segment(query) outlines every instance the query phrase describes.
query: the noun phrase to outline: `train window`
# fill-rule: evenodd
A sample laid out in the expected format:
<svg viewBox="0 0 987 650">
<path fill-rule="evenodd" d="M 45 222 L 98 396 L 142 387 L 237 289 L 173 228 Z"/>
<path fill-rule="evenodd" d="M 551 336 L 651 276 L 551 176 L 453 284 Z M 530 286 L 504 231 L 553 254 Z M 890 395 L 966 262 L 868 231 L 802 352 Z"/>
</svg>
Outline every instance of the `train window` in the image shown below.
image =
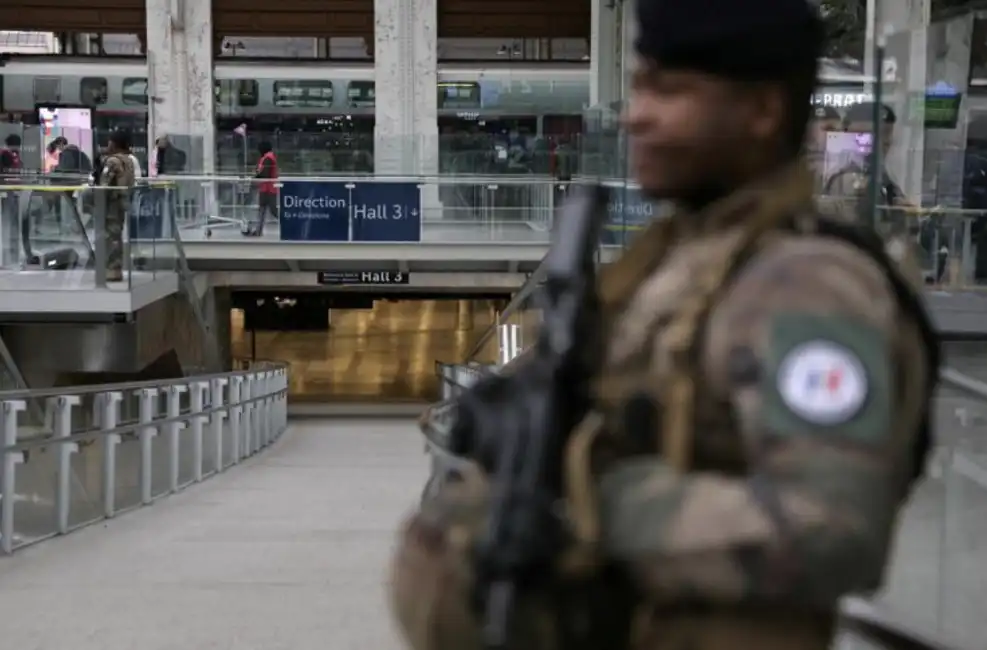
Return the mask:
<svg viewBox="0 0 987 650">
<path fill-rule="evenodd" d="M 334 93 L 332 81 L 314 80 L 287 80 L 285 81 L 275 81 L 273 85 L 275 105 L 279 107 L 313 107 L 326 108 L 332 106 Z"/>
<path fill-rule="evenodd" d="M 80 81 L 80 97 L 82 104 L 89 106 L 97 106 L 105 104 L 108 99 L 108 84 L 106 79 L 101 77 L 83 77 Z"/>
<path fill-rule="evenodd" d="M 259 85 L 256 80 L 244 79 L 242 80 L 216 80 L 214 87 L 217 104 L 224 106 L 256 107 L 259 100 Z"/>
<path fill-rule="evenodd" d="M 348 103 L 350 107 L 355 108 L 375 107 L 375 81 L 352 81 L 348 83 L 347 92 Z"/>
<path fill-rule="evenodd" d="M 122 85 L 122 102 L 126 105 L 131 105 L 148 106 L 148 79 L 139 77 L 124 78 Z"/>
<path fill-rule="evenodd" d="M 476 82 L 448 82 L 444 81 L 438 84 L 438 109 L 449 108 L 453 109 L 470 108 L 481 108 L 481 86 Z"/>
<path fill-rule="evenodd" d="M 58 103 L 62 101 L 60 90 L 61 79 L 58 77 L 35 77 L 33 80 L 33 87 L 34 103 Z"/>
</svg>

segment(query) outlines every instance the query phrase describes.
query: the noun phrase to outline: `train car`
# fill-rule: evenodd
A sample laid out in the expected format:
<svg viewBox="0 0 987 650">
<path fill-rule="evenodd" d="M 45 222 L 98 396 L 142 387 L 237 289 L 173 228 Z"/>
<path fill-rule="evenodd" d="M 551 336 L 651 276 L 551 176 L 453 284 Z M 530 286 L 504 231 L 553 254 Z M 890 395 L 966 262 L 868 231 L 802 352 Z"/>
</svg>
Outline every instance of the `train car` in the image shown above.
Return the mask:
<svg viewBox="0 0 987 650">
<path fill-rule="evenodd" d="M 341 157 L 340 151 L 353 151 L 358 162 L 333 162 L 333 169 L 364 169 L 372 151 L 376 99 L 373 63 L 337 65 L 320 61 L 277 63 L 230 59 L 216 62 L 214 75 L 217 140 L 221 168 L 246 166 L 254 146 L 233 133 L 243 123 L 253 139 L 276 138 L 286 168 L 318 168 L 325 156 Z M 440 64 L 437 73 L 437 101 L 441 151 L 449 155 L 442 160 L 456 160 L 456 169 L 475 169 L 488 158 L 488 149 L 506 158 L 513 143 L 538 141 L 566 152 L 566 141 L 583 132 L 583 116 L 590 99 L 589 66 L 586 62 L 527 64 L 519 62 L 511 64 Z M 103 144 L 110 131 L 121 127 L 131 131 L 139 158 L 146 156 L 148 113 L 157 103 L 148 96 L 148 70 L 143 58 L 98 59 L 56 56 L 10 56 L 0 59 L 0 113 L 15 114 L 15 121 L 34 122 L 36 104 L 69 104 L 93 106 L 96 144 Z M 814 99 L 816 103 L 841 106 L 864 100 L 864 77 L 834 66 L 823 65 L 823 84 Z"/>
<path fill-rule="evenodd" d="M 373 64 L 340 66 L 323 62 L 277 64 L 230 61 L 218 62 L 215 68 L 215 93 L 217 117 L 240 118 L 343 115 L 372 117 L 376 103 Z M 589 65 L 584 62 L 532 66 L 524 64 L 491 66 L 439 64 L 437 98 L 440 117 L 468 121 L 581 115 L 589 103 Z M 121 116 L 146 114 L 148 107 L 147 65 L 140 58 L 91 60 L 67 57 L 11 56 L 0 63 L 0 112 L 30 114 L 38 103 L 64 103 L 92 105 L 100 114 Z M 839 105 L 863 99 L 863 76 L 825 68 L 816 102 Z"/>
</svg>

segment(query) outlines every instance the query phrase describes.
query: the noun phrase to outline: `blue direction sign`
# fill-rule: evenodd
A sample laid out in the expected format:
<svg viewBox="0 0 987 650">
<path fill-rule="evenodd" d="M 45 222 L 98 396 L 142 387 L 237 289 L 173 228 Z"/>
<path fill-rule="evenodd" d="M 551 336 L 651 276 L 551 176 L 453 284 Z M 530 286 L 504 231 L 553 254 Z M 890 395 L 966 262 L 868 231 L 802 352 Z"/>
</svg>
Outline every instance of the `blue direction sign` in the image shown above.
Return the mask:
<svg viewBox="0 0 987 650">
<path fill-rule="evenodd" d="M 371 242 L 421 242 L 421 194 L 419 186 L 415 183 L 389 182 L 375 182 L 373 183 L 356 183 L 351 194 L 352 241 Z"/>
<path fill-rule="evenodd" d="M 621 187 L 611 190 L 609 200 L 607 205 L 608 217 L 601 234 L 601 243 L 605 245 L 624 245 L 630 241 L 636 233 L 643 229 L 649 223 L 663 214 L 660 206 L 643 195 L 639 189 Z"/>
<path fill-rule="evenodd" d="M 392 271 L 319 271 L 318 276 L 318 284 L 330 285 L 408 285 L 410 274 Z"/>
<path fill-rule="evenodd" d="M 344 242 L 349 240 L 350 202 L 351 191 L 344 182 L 319 182 L 283 180 L 280 195 L 280 241 L 337 242 Z"/>
</svg>

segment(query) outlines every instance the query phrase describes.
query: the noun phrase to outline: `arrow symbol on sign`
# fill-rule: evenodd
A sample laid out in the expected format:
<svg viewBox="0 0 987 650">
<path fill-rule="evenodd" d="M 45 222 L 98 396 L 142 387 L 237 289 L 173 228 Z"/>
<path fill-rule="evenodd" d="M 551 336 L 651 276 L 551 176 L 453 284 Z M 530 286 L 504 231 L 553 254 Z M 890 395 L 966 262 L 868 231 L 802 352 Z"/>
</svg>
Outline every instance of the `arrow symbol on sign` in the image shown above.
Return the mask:
<svg viewBox="0 0 987 650">
<path fill-rule="evenodd" d="M 409 212 L 413 216 L 418 216 L 419 213 L 417 209 L 413 209 Z"/>
</svg>

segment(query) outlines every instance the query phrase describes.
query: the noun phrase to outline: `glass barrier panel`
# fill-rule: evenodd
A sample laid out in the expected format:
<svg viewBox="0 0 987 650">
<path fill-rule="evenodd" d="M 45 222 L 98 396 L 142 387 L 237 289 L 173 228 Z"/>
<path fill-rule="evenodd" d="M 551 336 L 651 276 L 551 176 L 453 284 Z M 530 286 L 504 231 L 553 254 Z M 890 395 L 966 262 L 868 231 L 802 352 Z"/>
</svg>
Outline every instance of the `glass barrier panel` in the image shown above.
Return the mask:
<svg viewBox="0 0 987 650">
<path fill-rule="evenodd" d="M 507 243 L 544 245 L 548 240 L 556 202 L 557 185 L 549 179 L 535 177 L 491 179 L 476 179 L 425 177 L 347 179 L 343 177 L 282 177 L 276 184 L 264 179 L 185 176 L 179 183 L 180 200 L 178 224 L 181 238 L 188 243 L 210 239 L 262 243 L 269 241 L 348 242 Z M 246 238 L 248 233 L 260 231 L 262 237 Z"/>
<path fill-rule="evenodd" d="M 16 445 L 2 450 L 4 457 L 9 453 L 22 454 L 22 461 L 8 465 L 13 475 L 0 486 L 0 499 L 12 508 L 12 519 L 0 521 L 0 542 L 4 551 L 48 538 L 171 494 L 252 454 L 273 441 L 285 427 L 286 411 L 281 389 L 287 383 L 282 371 L 270 372 L 271 366 L 257 372 L 222 376 L 206 386 L 191 384 L 159 385 L 160 393 L 135 388 L 141 384 L 120 385 L 117 401 L 109 402 L 107 393 L 87 392 L 83 387 L 77 395 L 48 397 L 42 438 L 23 422 L 28 415 L 21 410 L 13 427 L 5 427 L 4 444 Z M 107 435 L 96 419 L 116 422 L 118 440 Z M 5 393 L 0 399 L 19 400 L 32 393 Z M 222 419 L 212 416 L 212 406 L 225 406 Z M 148 428 L 123 429 L 147 422 Z M 107 405 L 113 403 L 118 417 L 113 416 Z M 223 391 L 212 397 L 211 388 Z M 133 418 L 135 409 L 144 417 Z"/>
</svg>

